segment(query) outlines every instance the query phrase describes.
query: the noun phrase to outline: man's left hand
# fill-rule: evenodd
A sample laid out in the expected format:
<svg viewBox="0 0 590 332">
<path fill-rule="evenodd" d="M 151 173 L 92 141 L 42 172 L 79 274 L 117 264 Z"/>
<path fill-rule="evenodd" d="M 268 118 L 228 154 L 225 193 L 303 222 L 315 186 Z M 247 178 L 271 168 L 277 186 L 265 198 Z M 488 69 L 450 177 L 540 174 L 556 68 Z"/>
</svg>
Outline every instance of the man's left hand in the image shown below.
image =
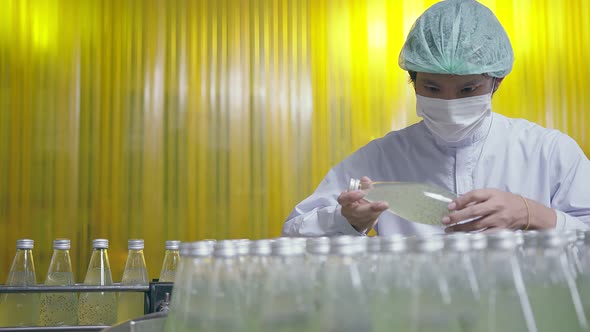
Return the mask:
<svg viewBox="0 0 590 332">
<path fill-rule="evenodd" d="M 531 217 L 522 197 L 511 193 L 495 189 L 478 189 L 467 193 L 450 203 L 448 208 L 451 212 L 448 216 L 444 217 L 442 221 L 444 225 L 453 225 L 446 228 L 444 232 L 467 232 L 480 230 L 507 229 L 517 230 L 525 228 Z M 473 219 L 473 221 L 457 224 L 458 222 Z"/>
</svg>

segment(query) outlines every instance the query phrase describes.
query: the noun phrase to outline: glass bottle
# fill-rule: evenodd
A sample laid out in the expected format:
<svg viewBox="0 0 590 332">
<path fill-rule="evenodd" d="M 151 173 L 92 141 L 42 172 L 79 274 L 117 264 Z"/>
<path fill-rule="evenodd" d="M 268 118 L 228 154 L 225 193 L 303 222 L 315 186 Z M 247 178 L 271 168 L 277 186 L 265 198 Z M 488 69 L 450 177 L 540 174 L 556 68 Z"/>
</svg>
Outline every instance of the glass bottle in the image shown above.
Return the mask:
<svg viewBox="0 0 590 332">
<path fill-rule="evenodd" d="M 590 317 L 590 231 L 586 231 L 584 238 L 584 245 L 582 248 L 582 257 L 580 265 L 580 272 L 577 278 L 576 282 L 580 293 L 580 297 L 582 301 L 582 305 L 584 309 L 586 318 Z"/>
<path fill-rule="evenodd" d="M 516 253 L 516 245 L 514 233 L 506 230 L 487 235 L 487 249 L 485 263 L 482 269 L 480 280 L 482 302 L 479 307 L 481 311 L 477 331 L 496 332 L 494 331 L 516 332 L 521 331 L 536 332 L 537 328 L 523 279 Z"/>
<path fill-rule="evenodd" d="M 458 197 L 455 194 L 449 191 L 430 184 L 405 182 L 374 182 L 370 185 L 357 179 L 350 179 L 349 191 L 362 190 L 366 192 L 365 200 L 370 201 L 383 201 L 387 203 L 391 212 L 407 220 L 419 223 L 433 225 L 441 225 L 441 221 L 443 217 L 449 214 L 448 204 Z"/>
<path fill-rule="evenodd" d="M 66 293 L 41 293 L 41 302 L 40 325 L 45 326 L 55 326 L 78 325 L 78 299 L 77 294 L 72 292 Z M 53 253 L 45 282 L 45 285 L 54 286 L 69 286 L 74 285 L 75 281 L 72 269 L 70 256 L 69 252 L 70 248 L 70 239 L 57 239 L 53 241 Z"/>
<path fill-rule="evenodd" d="M 548 331 L 581 331 L 587 329 L 587 323 L 579 293 L 568 260 L 569 259 L 567 249 L 570 235 L 552 230 L 539 233 L 537 241 L 535 250 L 527 250 L 522 264 L 523 278 L 526 285 L 532 310 L 536 321 L 536 325 L 539 332 Z"/>
<path fill-rule="evenodd" d="M 366 254 L 364 257 L 359 257 L 358 265 L 361 276 L 362 282 L 366 289 L 368 297 L 372 298 L 374 294 L 376 283 L 376 272 L 381 256 L 381 239 L 378 237 L 362 237 L 358 239 L 366 244 L 365 248 Z"/>
<path fill-rule="evenodd" d="M 177 270 L 178 265 L 180 260 L 180 256 L 179 251 L 180 241 L 173 240 L 169 241 L 166 241 L 165 246 L 166 251 L 161 270 L 159 278 L 159 282 L 174 282 Z"/>
<path fill-rule="evenodd" d="M 327 261 L 330 249 L 330 237 L 318 237 L 316 238 L 310 238 L 306 240 L 306 264 L 309 268 L 309 273 L 315 288 L 319 290 L 320 286 L 320 282 L 325 268 L 326 261 Z"/>
<path fill-rule="evenodd" d="M 15 293 L 7 294 L 5 293 L 0 295 L 0 326 L 35 326 L 38 324 L 40 307 L 39 300 L 39 294 L 35 293 Z M 32 250 L 34 246 L 34 241 L 29 239 L 19 239 L 16 243 L 16 253 L 10 269 L 6 283 L 7 286 L 18 286 L 20 287 L 36 285 L 36 277 Z"/>
<path fill-rule="evenodd" d="M 454 312 L 462 331 L 474 331 L 478 325 L 479 314 L 478 307 L 481 301 L 479 282 L 472 263 L 472 258 L 470 254 L 471 249 L 471 240 L 469 234 L 465 233 L 453 233 L 444 237 L 444 253 L 442 259 L 442 271 L 447 281 L 451 300 L 451 310 Z"/>
<path fill-rule="evenodd" d="M 128 255 L 121 283 L 122 286 L 145 286 L 149 285 L 148 275 L 143 251 L 144 247 L 144 239 L 132 239 L 128 241 Z M 118 322 L 122 322 L 145 315 L 144 314 L 144 302 L 145 294 L 141 292 L 122 292 L 119 294 L 118 307 Z"/>
<path fill-rule="evenodd" d="M 380 260 L 375 273 L 375 284 L 373 287 L 371 303 L 374 327 L 374 332 L 405 331 L 411 331 L 411 327 L 412 315 L 410 303 L 412 303 L 412 291 L 414 284 L 410 273 L 411 267 L 407 252 L 407 239 L 397 233 L 396 235 L 386 236 L 380 237 L 381 253 Z"/>
<path fill-rule="evenodd" d="M 215 242 L 212 265 L 200 273 L 196 273 L 191 280 L 195 281 L 191 286 L 190 296 L 188 300 L 190 313 L 180 330 L 185 330 L 205 332 L 225 332 L 246 331 L 246 327 L 242 300 L 241 277 L 238 267 L 238 261 L 237 250 L 234 242 L 230 240 L 224 240 Z"/>
<path fill-rule="evenodd" d="M 315 312 L 313 304 L 313 284 L 305 264 L 305 242 L 299 239 L 285 238 L 278 238 L 271 244 L 272 255 L 264 281 L 263 291 L 257 301 L 260 307 L 260 312 L 258 322 L 251 322 L 250 329 L 256 331 L 274 331 L 278 332 L 299 331 L 313 331 L 315 327 Z"/>
<path fill-rule="evenodd" d="M 410 302 L 411 314 L 411 331 L 432 332 L 437 331 L 460 331 L 459 321 L 454 311 L 450 289 L 447 277 L 444 272 L 442 258 L 440 253 L 444 245 L 442 236 L 428 236 L 424 237 L 411 238 L 409 245 L 411 250 L 410 256 L 412 266 L 409 272 L 412 278 L 414 284 L 411 289 L 411 294 L 412 298 Z"/>
<path fill-rule="evenodd" d="M 244 268 L 244 292 L 244 304 L 251 330 L 256 330 L 255 325 L 258 322 L 254 319 L 260 315 L 260 306 L 264 293 L 265 280 L 270 270 L 269 270 L 272 240 L 258 240 L 250 242 L 249 251 L 249 262 Z"/>
<path fill-rule="evenodd" d="M 111 325 L 117 322 L 117 304 L 115 292 L 84 292 L 80 294 L 79 303 L 79 311 L 78 316 L 80 325 Z M 84 281 L 84 285 L 94 285 L 109 286 L 113 285 L 108 253 L 109 244 L 107 239 L 95 239 L 93 242 L 93 251 Z"/>
<path fill-rule="evenodd" d="M 206 293 L 208 286 L 207 282 L 211 272 L 213 245 L 215 241 L 200 241 L 198 242 L 185 242 L 180 245 L 180 254 L 181 258 L 175 282 L 168 316 L 165 327 L 165 332 L 191 331 L 198 330 L 202 325 L 202 317 L 201 306 L 204 301 L 199 300 L 208 295 Z"/>
<path fill-rule="evenodd" d="M 362 244 L 356 237 L 348 236 L 341 236 L 330 239 L 330 256 L 326 264 L 322 285 L 322 289 L 319 299 L 319 331 L 336 332 L 369 331 L 373 330 L 369 308 L 369 303 L 361 277 L 356 257 L 363 254 L 362 249 Z"/>
</svg>

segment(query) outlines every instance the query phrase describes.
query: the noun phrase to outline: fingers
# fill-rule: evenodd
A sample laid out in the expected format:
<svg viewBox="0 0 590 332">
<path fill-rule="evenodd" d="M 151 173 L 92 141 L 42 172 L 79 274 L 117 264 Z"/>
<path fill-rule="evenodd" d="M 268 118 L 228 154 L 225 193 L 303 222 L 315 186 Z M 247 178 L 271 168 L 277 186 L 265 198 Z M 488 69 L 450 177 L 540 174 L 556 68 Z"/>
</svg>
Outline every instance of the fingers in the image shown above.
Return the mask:
<svg viewBox="0 0 590 332">
<path fill-rule="evenodd" d="M 474 190 L 469 192 L 462 196 L 456 199 L 448 205 L 448 210 L 459 210 L 463 209 L 469 205 L 469 204 L 482 202 L 488 200 L 492 195 L 493 191 L 489 189 L 480 189 Z"/>
<path fill-rule="evenodd" d="M 365 189 L 369 189 L 373 188 L 372 180 L 369 177 L 365 176 L 363 177 L 362 177 L 360 181 L 361 181 L 361 188 L 367 190 Z"/>
<path fill-rule="evenodd" d="M 476 220 L 455 225 L 445 228 L 445 233 L 460 232 L 469 232 L 481 230 L 487 228 L 494 227 L 488 218 L 481 218 Z"/>
<path fill-rule="evenodd" d="M 469 205 L 463 209 L 457 210 L 444 217 L 441 222 L 446 225 L 450 225 L 455 224 L 459 222 L 471 219 L 480 217 L 484 217 L 494 212 L 495 212 L 491 204 L 486 202 L 482 203 L 477 203 Z"/>
<path fill-rule="evenodd" d="M 378 213 L 378 214 L 388 209 L 388 204 L 384 202 L 372 202 L 372 203 L 355 206 L 351 208 L 352 215 L 359 218 L 363 218 L 370 215 L 374 213 Z"/>
<path fill-rule="evenodd" d="M 339 196 L 337 200 L 340 205 L 345 206 L 351 204 L 360 200 L 366 195 L 363 191 L 357 190 L 358 191 L 344 192 Z"/>
<path fill-rule="evenodd" d="M 364 231 L 373 227 L 377 220 L 380 214 L 388 208 L 387 204 L 383 202 L 371 202 L 373 203 L 361 204 L 352 204 L 346 205 L 341 207 L 341 213 L 349 222 L 356 229 L 360 231 Z"/>
</svg>

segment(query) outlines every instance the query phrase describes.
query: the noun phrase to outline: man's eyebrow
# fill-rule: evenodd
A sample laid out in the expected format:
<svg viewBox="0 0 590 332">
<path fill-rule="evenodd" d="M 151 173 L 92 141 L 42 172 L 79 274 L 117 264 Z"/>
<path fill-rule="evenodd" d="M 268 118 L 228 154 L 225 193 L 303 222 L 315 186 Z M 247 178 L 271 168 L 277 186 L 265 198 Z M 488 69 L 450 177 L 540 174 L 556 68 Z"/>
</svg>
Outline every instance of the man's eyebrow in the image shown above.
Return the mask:
<svg viewBox="0 0 590 332">
<path fill-rule="evenodd" d="M 424 82 L 426 84 L 427 84 L 431 85 L 436 86 L 438 87 L 439 85 L 438 83 L 433 81 L 429 79 L 425 79 Z"/>
<path fill-rule="evenodd" d="M 476 79 L 471 81 L 470 81 L 463 84 L 463 86 L 467 86 L 476 85 L 482 82 L 484 80 L 482 79 Z"/>
</svg>

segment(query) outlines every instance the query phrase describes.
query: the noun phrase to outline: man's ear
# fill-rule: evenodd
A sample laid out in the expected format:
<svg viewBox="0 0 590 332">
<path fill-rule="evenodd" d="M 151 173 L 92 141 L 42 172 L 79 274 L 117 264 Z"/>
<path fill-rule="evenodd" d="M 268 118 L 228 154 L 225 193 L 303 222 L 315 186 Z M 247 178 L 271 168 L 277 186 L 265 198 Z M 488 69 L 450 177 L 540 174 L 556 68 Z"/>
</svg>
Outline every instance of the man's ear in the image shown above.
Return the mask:
<svg viewBox="0 0 590 332">
<path fill-rule="evenodd" d="M 495 78 L 494 91 L 493 90 L 494 94 L 498 89 L 505 77 L 500 77 L 502 78 Z"/>
</svg>

